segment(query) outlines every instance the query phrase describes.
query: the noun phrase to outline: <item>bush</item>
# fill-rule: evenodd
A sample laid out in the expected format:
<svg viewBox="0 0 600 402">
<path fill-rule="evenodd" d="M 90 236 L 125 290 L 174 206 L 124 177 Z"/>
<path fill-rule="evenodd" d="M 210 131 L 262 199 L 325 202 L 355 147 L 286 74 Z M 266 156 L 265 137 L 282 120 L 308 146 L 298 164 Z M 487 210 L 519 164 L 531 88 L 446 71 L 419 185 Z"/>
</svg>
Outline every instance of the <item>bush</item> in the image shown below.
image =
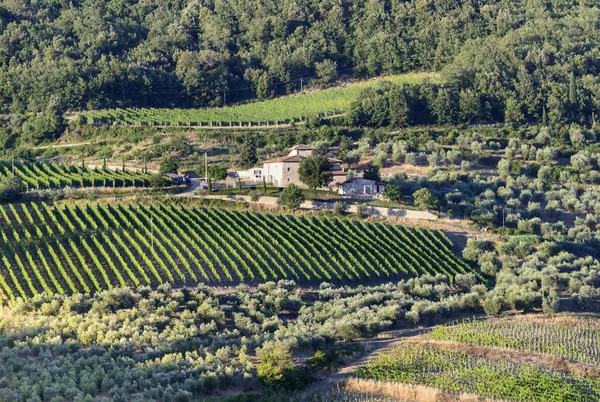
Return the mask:
<svg viewBox="0 0 600 402">
<path fill-rule="evenodd" d="M 333 207 L 333 213 L 336 215 L 341 216 L 345 214 L 347 207 L 347 206 L 344 202 L 340 201 L 335 201 Z"/>
<path fill-rule="evenodd" d="M 365 219 L 363 218 L 367 217 L 367 206 L 363 204 L 360 204 L 356 206 L 356 214 L 357 218 L 361 219 Z"/>
<path fill-rule="evenodd" d="M 160 163 L 160 173 L 164 174 L 171 173 L 177 174 L 179 167 L 179 165 L 177 161 L 173 158 L 169 156 L 164 156 Z"/>
<path fill-rule="evenodd" d="M 27 188 L 21 180 L 15 176 L 6 176 L 4 177 L 0 177 L 0 202 L 13 202 L 18 200 L 25 192 Z"/>
<path fill-rule="evenodd" d="M 162 174 L 154 174 L 150 176 L 149 181 L 150 186 L 154 188 L 159 188 L 168 187 L 172 183 L 171 179 L 170 179 Z"/>
<path fill-rule="evenodd" d="M 283 190 L 280 196 L 280 205 L 286 208 L 292 210 L 297 210 L 304 201 L 305 197 L 301 190 L 294 184 L 290 184 L 288 187 Z"/>
</svg>

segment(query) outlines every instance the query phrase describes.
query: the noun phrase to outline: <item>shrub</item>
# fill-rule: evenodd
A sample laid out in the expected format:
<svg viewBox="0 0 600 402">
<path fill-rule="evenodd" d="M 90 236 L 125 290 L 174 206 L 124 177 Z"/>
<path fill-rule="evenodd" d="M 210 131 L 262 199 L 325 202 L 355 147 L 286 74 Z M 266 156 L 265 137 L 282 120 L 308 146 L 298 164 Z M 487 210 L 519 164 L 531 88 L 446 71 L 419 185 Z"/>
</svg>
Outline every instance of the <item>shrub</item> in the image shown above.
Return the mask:
<svg viewBox="0 0 600 402">
<path fill-rule="evenodd" d="M 15 176 L 5 176 L 0 178 L 0 202 L 12 202 L 17 200 L 24 194 L 27 189 L 25 185 L 22 180 Z"/>
</svg>

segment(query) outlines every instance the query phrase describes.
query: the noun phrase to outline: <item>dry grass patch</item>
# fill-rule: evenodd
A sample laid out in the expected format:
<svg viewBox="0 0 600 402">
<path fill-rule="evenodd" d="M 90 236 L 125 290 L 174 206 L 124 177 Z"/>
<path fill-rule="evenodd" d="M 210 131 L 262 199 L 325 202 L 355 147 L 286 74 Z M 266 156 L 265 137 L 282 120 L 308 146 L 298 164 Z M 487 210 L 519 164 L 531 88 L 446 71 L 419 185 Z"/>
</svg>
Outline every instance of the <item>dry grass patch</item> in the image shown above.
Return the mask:
<svg viewBox="0 0 600 402">
<path fill-rule="evenodd" d="M 481 398 L 475 395 L 471 394 L 452 395 L 435 388 L 425 386 L 408 384 L 368 380 L 353 378 L 345 381 L 342 385 L 346 391 L 362 394 L 373 395 L 394 399 L 405 402 L 483 402 L 492 401 L 492 399 L 486 398 Z"/>
</svg>

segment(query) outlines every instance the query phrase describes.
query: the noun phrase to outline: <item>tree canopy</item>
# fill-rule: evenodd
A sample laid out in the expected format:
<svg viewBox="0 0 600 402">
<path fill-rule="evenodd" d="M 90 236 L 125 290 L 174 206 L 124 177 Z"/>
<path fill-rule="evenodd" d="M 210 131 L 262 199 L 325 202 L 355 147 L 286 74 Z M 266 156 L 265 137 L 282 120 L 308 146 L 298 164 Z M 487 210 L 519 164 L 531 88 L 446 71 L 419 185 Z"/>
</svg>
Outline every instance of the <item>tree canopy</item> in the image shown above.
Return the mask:
<svg viewBox="0 0 600 402">
<path fill-rule="evenodd" d="M 332 181 L 333 177 L 330 171 L 330 164 L 325 156 L 316 154 L 318 155 L 309 156 L 300 163 L 299 170 L 299 176 L 301 181 L 313 190 L 320 187 L 325 187 Z"/>
<path fill-rule="evenodd" d="M 44 112 L 52 102 L 61 110 L 88 108 L 169 106 L 192 107 L 219 105 L 256 96 L 263 97 L 293 92 L 301 87 L 300 77 L 315 77 L 316 82 L 326 86 L 340 75 L 370 76 L 411 71 L 442 71 L 445 83 L 444 90 L 431 93 L 430 110 L 439 121 L 502 119 L 507 115 L 540 120 L 545 107 L 549 121 L 586 120 L 600 108 L 600 65 L 595 62 L 600 40 L 600 11 L 594 1 L 566 2 L 562 0 L 473 0 L 457 2 L 443 0 L 394 2 L 307 1 L 283 2 L 272 0 L 241 2 L 236 0 L 202 1 L 176 1 L 104 0 L 23 2 L 0 0 L 0 107 L 15 113 L 29 111 Z M 392 119 L 398 126 L 424 117 L 406 110 L 405 104 L 413 98 L 412 92 L 397 91 L 387 100 L 394 105 Z M 53 122 L 38 122 L 38 126 L 53 127 Z"/>
</svg>

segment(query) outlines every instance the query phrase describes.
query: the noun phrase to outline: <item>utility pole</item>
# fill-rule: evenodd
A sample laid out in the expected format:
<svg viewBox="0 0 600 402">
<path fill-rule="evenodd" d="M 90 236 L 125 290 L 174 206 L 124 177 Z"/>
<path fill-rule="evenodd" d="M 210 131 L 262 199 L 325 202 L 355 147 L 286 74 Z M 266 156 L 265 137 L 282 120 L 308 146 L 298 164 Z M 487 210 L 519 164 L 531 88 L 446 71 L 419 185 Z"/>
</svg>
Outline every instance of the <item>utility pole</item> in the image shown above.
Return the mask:
<svg viewBox="0 0 600 402">
<path fill-rule="evenodd" d="M 300 81 L 300 92 L 303 92 L 303 79 L 301 76 Z"/>
<path fill-rule="evenodd" d="M 223 91 L 223 105 L 226 106 L 226 91 Z"/>
<path fill-rule="evenodd" d="M 208 182 L 208 163 L 207 152 L 205 152 L 205 181 Z"/>
</svg>

